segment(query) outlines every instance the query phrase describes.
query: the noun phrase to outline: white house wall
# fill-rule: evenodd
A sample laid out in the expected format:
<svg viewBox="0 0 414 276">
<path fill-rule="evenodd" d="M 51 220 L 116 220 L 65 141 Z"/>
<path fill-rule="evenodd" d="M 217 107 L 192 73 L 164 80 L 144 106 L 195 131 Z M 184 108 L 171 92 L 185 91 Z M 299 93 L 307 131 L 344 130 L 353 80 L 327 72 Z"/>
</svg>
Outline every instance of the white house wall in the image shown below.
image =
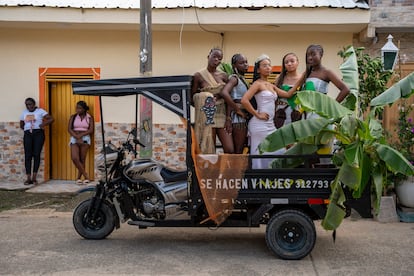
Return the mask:
<svg viewBox="0 0 414 276">
<path fill-rule="evenodd" d="M 39 67 L 72 68 L 100 68 L 101 79 L 139 76 L 139 66 L 138 58 L 139 46 L 139 31 L 101 30 L 73 30 L 63 26 L 59 29 L 38 29 L 0 28 L 0 91 L 2 98 L 0 112 L 0 138 L 3 142 L 0 146 L 0 180 L 24 181 L 24 158 L 22 142 L 22 132 L 19 128 L 18 119 L 24 107 L 24 99 L 29 96 L 39 100 Z M 200 32 L 183 32 L 180 39 L 180 32 L 157 32 L 153 32 L 153 75 L 172 75 L 191 74 L 206 66 L 208 53 L 210 48 L 223 45 L 225 61 L 229 61 L 232 55 L 239 52 L 245 54 L 251 65 L 261 53 L 267 53 L 272 59 L 273 65 L 279 65 L 284 54 L 292 51 L 297 53 L 301 61 L 300 70 L 304 70 L 304 55 L 306 47 L 312 43 L 318 43 L 324 46 L 325 50 L 323 61 L 324 65 L 339 73 L 338 67 L 342 60 L 336 55 L 338 50 L 352 42 L 352 33 L 298 32 L 283 33 L 261 32 L 228 32 L 224 34 L 224 42 L 219 34 Z M 153 117 L 153 157 L 169 167 L 180 169 L 185 168 L 186 137 L 184 128 L 177 116 L 154 104 Z M 109 139 L 114 142 L 124 139 L 125 131 L 130 128 L 134 118 L 135 98 L 104 98 L 105 122 L 111 123 L 105 126 Z M 95 153 L 99 152 L 102 146 L 99 124 L 96 124 L 95 135 Z M 46 179 L 45 172 L 47 165 L 45 149 L 39 173 L 39 181 Z M 336 89 L 332 89 L 332 94 L 336 94 Z"/>
<path fill-rule="evenodd" d="M 0 92 L 2 96 L 2 107 L 0 111 L 0 122 L 17 122 L 21 112 L 24 107 L 23 102 L 26 97 L 39 98 L 38 67 L 76 68 L 83 67 L 99 67 L 101 71 L 101 78 L 135 77 L 139 75 L 139 63 L 138 59 L 139 45 L 139 31 L 69 30 L 62 25 L 61 29 L 0 29 Z M 352 43 L 352 33 L 300 32 L 229 32 L 224 34 L 224 42 L 218 34 L 202 32 L 187 32 L 183 31 L 180 42 L 180 32 L 153 32 L 153 75 L 169 75 L 192 74 L 197 70 L 206 66 L 208 52 L 211 47 L 223 45 L 225 61 L 229 61 L 232 55 L 239 52 L 245 54 L 252 65 L 257 56 L 263 53 L 268 54 L 272 59 L 273 65 L 280 65 L 282 57 L 286 52 L 294 52 L 298 54 L 301 63 L 300 70 L 304 70 L 304 54 L 307 46 L 314 43 L 323 45 L 325 52 L 322 63 L 338 73 L 341 60 L 336 54 L 342 47 Z M 124 123 L 133 121 L 129 109 L 134 107 L 130 99 L 118 98 L 104 101 L 106 108 L 105 121 Z M 178 117 L 160 108 L 154 107 L 154 123 L 172 124 L 179 123 Z M 337 90 L 331 87 L 330 93 L 335 96 Z"/>
</svg>

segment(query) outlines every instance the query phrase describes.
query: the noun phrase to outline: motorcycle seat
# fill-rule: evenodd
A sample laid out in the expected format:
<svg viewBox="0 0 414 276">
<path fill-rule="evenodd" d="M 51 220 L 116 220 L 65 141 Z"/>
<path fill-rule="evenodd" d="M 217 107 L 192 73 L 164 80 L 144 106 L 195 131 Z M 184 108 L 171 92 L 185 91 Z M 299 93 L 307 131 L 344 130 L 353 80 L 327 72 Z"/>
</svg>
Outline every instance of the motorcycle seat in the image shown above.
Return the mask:
<svg viewBox="0 0 414 276">
<path fill-rule="evenodd" d="M 181 181 L 186 181 L 187 179 L 187 171 L 174 171 L 167 168 L 162 168 L 161 173 L 162 178 L 163 178 L 165 183 Z"/>
</svg>

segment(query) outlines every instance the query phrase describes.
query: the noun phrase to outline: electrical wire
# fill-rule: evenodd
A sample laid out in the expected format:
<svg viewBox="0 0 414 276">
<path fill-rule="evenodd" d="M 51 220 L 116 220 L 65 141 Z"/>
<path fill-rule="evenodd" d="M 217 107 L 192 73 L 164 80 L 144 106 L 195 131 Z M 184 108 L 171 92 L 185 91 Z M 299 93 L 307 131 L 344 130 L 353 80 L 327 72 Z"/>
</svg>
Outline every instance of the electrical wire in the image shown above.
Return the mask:
<svg viewBox="0 0 414 276">
<path fill-rule="evenodd" d="M 218 34 L 221 36 L 221 49 L 223 49 L 224 43 L 224 33 L 222 32 L 212 31 L 205 28 L 204 28 L 200 22 L 197 10 L 196 1 L 197 0 L 195 0 L 193 1 L 194 5 L 193 5 L 197 21 L 198 25 L 203 31 L 211 33 Z"/>
<path fill-rule="evenodd" d="M 183 4 L 182 11 L 182 19 L 180 31 L 179 38 L 179 43 L 180 53 L 182 56 L 182 37 L 184 25 L 184 22 L 185 8 Z"/>
</svg>

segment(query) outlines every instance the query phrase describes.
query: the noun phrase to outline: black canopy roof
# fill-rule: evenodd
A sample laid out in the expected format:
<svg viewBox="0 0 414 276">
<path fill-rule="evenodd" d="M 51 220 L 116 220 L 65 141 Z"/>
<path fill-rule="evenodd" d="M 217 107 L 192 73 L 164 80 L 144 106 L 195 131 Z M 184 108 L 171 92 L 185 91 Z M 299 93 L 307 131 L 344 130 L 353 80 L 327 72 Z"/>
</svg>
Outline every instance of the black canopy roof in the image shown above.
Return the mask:
<svg viewBox="0 0 414 276">
<path fill-rule="evenodd" d="M 74 82 L 72 83 L 73 93 L 78 95 L 99 96 L 110 96 L 114 97 L 132 95 L 142 95 L 149 98 L 155 102 L 161 105 L 175 113 L 185 118 L 188 118 L 189 112 L 191 81 L 192 76 L 188 75 L 180 75 L 178 76 L 169 76 L 147 77 L 133 78 L 111 79 L 94 80 Z"/>
</svg>

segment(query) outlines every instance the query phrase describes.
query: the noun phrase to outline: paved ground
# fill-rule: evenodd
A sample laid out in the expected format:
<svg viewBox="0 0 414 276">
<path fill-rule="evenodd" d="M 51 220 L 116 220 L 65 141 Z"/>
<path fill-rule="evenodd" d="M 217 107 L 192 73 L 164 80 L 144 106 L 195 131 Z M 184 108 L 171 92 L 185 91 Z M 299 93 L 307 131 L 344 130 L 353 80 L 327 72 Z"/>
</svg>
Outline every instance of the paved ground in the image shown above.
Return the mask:
<svg viewBox="0 0 414 276">
<path fill-rule="evenodd" d="M 72 212 L 57 212 L 53 209 L 15 209 L 8 211 L 0 212 L 0 275 L 196 275 L 359 275 L 413 275 L 414 267 L 414 224 L 397 222 L 393 223 L 381 223 L 375 220 L 352 217 L 345 220 L 337 232 L 336 243 L 332 239 L 332 233 L 324 231 L 316 221 L 318 237 L 315 247 L 309 256 L 299 261 L 286 261 L 278 259 L 267 249 L 264 238 L 265 227 L 252 229 L 240 228 L 224 228 L 213 231 L 205 228 L 150 228 L 143 230 L 124 224 L 110 235 L 106 240 L 96 241 L 85 240 L 78 236 L 72 225 Z M 83 187 L 67 181 L 53 181 L 34 187 L 28 187 L 18 183 L 0 183 L 0 188 L 9 190 L 24 189 L 31 193 L 66 193 L 73 194 Z"/>
<path fill-rule="evenodd" d="M 286 261 L 278 259 L 266 248 L 264 237 L 264 227 L 258 229 L 234 228 L 219 229 L 214 231 L 204 228 L 150 228 L 143 230 L 124 224 L 105 240 L 95 241 L 81 239 L 72 227 L 71 213 L 59 213 L 49 209 L 13 210 L 0 213 L 0 275 L 167 275 L 327 275 L 413 275 L 414 267 L 414 223 L 382 223 L 366 219 L 347 219 L 338 230 L 336 243 L 332 241 L 331 232 L 325 232 L 316 222 L 318 235 L 315 247 L 310 255 L 299 261 Z"/>
<path fill-rule="evenodd" d="M 77 185 L 74 181 L 58 180 L 53 180 L 43 183 L 39 183 L 41 184 L 35 186 L 33 185 L 25 185 L 19 182 L 0 182 L 0 190 L 25 190 L 31 193 L 45 193 L 68 194 L 75 194 L 82 188 L 86 187 L 86 185 Z M 96 184 L 92 181 L 88 186 Z"/>
</svg>

